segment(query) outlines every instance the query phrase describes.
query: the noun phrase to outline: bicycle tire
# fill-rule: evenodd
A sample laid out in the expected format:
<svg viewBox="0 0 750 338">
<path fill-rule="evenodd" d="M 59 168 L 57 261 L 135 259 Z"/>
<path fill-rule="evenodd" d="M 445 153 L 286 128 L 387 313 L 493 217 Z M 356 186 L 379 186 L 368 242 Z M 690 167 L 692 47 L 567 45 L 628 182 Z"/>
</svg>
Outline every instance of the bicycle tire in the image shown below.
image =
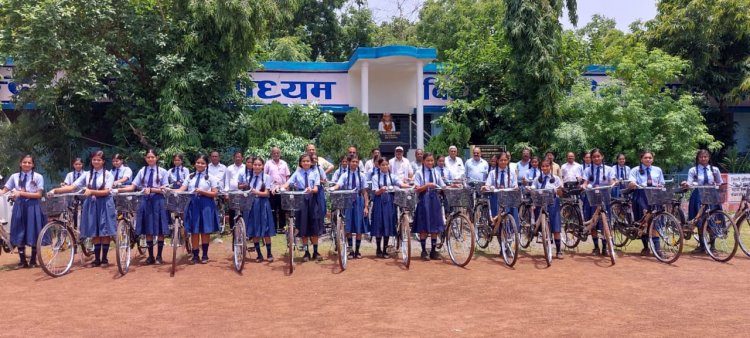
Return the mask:
<svg viewBox="0 0 750 338">
<path fill-rule="evenodd" d="M 630 239 L 625 232 L 625 229 L 632 224 L 631 216 L 627 211 L 623 203 L 617 201 L 610 203 L 610 209 L 613 241 L 615 247 L 621 248 L 627 245 Z"/>
<path fill-rule="evenodd" d="M 737 228 L 738 240 L 739 247 L 746 256 L 750 257 L 750 220 L 748 220 L 748 215 L 746 211 L 735 223 Z M 743 238 L 743 232 L 748 232 L 748 234 L 745 234 Z"/>
<path fill-rule="evenodd" d="M 522 205 L 519 209 L 519 215 L 520 225 L 519 229 L 520 241 L 519 243 L 521 247 L 525 249 L 529 247 L 534 236 L 533 224 L 531 224 L 531 212 L 530 208 L 526 205 Z"/>
<path fill-rule="evenodd" d="M 655 213 L 648 226 L 648 240 L 651 251 L 657 260 L 664 263 L 671 264 L 678 260 L 682 252 L 684 241 L 682 227 L 677 219 L 672 214 L 662 211 Z M 659 251 L 656 247 L 653 234 L 659 234 Z M 669 247 L 669 251 L 664 249 Z"/>
<path fill-rule="evenodd" d="M 503 221 L 501 225 L 500 237 L 501 247 L 501 253 L 505 264 L 509 267 L 513 267 L 517 261 L 520 237 L 518 230 L 518 228 L 512 215 L 507 215 L 503 217 Z"/>
<path fill-rule="evenodd" d="M 401 256 L 402 262 L 407 270 L 410 266 L 411 256 L 411 245 L 409 218 L 405 213 L 401 217 L 399 224 L 400 229 L 398 234 L 399 248 Z"/>
<path fill-rule="evenodd" d="M 607 249 L 610 259 L 612 267 L 616 264 L 616 257 L 614 247 L 614 240 L 609 221 L 607 217 L 606 213 L 602 212 L 600 216 L 602 223 L 602 235 L 606 238 L 607 244 Z"/>
<path fill-rule="evenodd" d="M 69 272 L 74 260 L 77 243 L 73 229 L 59 221 L 55 220 L 46 224 L 40 232 L 36 243 L 37 259 L 42 270 L 50 276 L 56 278 L 64 275 Z M 51 264 L 56 261 L 60 252 L 63 252 L 60 262 L 60 268 Z"/>
<path fill-rule="evenodd" d="M 295 247 L 294 238 L 294 226 L 290 224 L 287 228 L 287 232 L 286 234 L 287 240 L 288 254 L 289 258 L 287 267 L 290 275 L 294 273 L 294 245 Z"/>
<path fill-rule="evenodd" d="M 548 221 L 545 213 L 539 213 L 542 218 L 540 223 L 542 228 L 542 242 L 544 253 L 544 257 L 548 267 L 551 266 L 552 258 L 552 252 L 550 235 L 550 231 Z"/>
<path fill-rule="evenodd" d="M 484 249 L 488 247 L 492 240 L 492 231 L 491 220 L 489 214 L 489 210 L 488 205 L 484 204 L 479 204 L 474 208 L 475 232 L 476 244 L 479 248 Z"/>
<path fill-rule="evenodd" d="M 172 264 L 170 272 L 170 276 L 174 276 L 176 271 L 177 257 L 177 252 L 179 249 L 181 239 L 180 236 L 180 225 L 178 220 L 175 220 L 174 224 L 173 224 L 171 244 L 173 249 L 172 256 Z"/>
<path fill-rule="evenodd" d="M 239 273 L 242 273 L 245 263 L 247 256 L 247 244 L 246 227 L 243 218 L 240 216 L 235 219 L 235 226 L 233 232 L 233 261 L 235 270 Z"/>
<path fill-rule="evenodd" d="M 129 271 L 131 256 L 130 226 L 129 222 L 123 219 L 118 222 L 115 236 L 116 254 L 116 258 L 118 270 L 122 276 L 126 275 Z"/>
<path fill-rule="evenodd" d="M 582 217 L 576 205 L 568 203 L 564 203 L 560 210 L 560 217 L 562 222 L 563 238 L 563 244 L 570 249 L 576 248 L 580 242 L 579 234 L 583 228 Z"/>
<path fill-rule="evenodd" d="M 346 236 L 344 224 L 342 217 L 338 217 L 336 224 L 337 232 L 336 236 L 337 246 L 341 249 L 337 251 L 339 265 L 342 271 L 346 271 L 348 264 L 348 243 L 346 239 Z"/>
<path fill-rule="evenodd" d="M 472 259 L 475 247 L 475 241 L 473 225 L 465 215 L 458 214 L 450 218 L 450 222 L 446 224 L 446 228 L 444 232 L 445 236 L 445 240 L 450 258 L 454 265 L 461 267 L 465 267 Z"/>
<path fill-rule="evenodd" d="M 734 257 L 738 249 L 739 241 L 736 225 L 729 215 L 725 212 L 720 210 L 714 210 L 705 218 L 701 231 L 701 239 L 705 250 L 713 260 L 720 262 L 727 262 Z M 719 246 L 716 242 L 717 238 L 722 240 Z"/>
</svg>

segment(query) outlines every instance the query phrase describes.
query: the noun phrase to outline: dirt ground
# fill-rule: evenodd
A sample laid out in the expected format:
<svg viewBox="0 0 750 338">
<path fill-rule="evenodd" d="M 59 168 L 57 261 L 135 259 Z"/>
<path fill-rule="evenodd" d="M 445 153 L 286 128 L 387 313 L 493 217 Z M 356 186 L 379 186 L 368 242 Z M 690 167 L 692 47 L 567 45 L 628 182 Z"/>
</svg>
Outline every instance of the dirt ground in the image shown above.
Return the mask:
<svg viewBox="0 0 750 338">
<path fill-rule="evenodd" d="M 750 307 L 750 260 L 741 253 L 728 264 L 715 263 L 706 256 L 684 255 L 672 266 L 632 253 L 621 256 L 613 268 L 606 259 L 590 256 L 586 245 L 547 268 L 537 250 L 522 255 L 514 269 L 505 268 L 493 249 L 491 254 L 480 253 L 465 269 L 454 266 L 448 261 L 413 261 L 410 270 L 404 270 L 396 260 L 373 259 L 372 244 L 366 242 L 365 259 L 351 261 L 348 271 L 340 272 L 332 254 L 323 262 L 298 263 L 293 275 L 286 275 L 282 245 L 275 245 L 276 263 L 248 262 L 242 275 L 235 272 L 231 264 L 229 240 L 223 243 L 211 245 L 209 265 L 188 266 L 183 257 L 175 278 L 169 275 L 170 265 L 146 266 L 135 263 L 128 275 L 120 278 L 115 265 L 105 268 L 82 267 L 78 261 L 69 274 L 60 278 L 50 278 L 40 269 L 13 270 L 17 255 L 0 255 L 0 299 L 0 336 L 163 336 L 168 335 L 191 336 L 352 336 L 669 336 L 746 336 L 750 329 L 745 310 Z M 630 244 L 629 251 L 639 251 L 639 243 Z M 331 245 L 321 244 L 321 252 L 328 253 Z M 110 261 L 114 263 L 114 253 L 110 251 Z M 274 242 L 279 243 L 284 237 L 278 236 Z"/>
</svg>

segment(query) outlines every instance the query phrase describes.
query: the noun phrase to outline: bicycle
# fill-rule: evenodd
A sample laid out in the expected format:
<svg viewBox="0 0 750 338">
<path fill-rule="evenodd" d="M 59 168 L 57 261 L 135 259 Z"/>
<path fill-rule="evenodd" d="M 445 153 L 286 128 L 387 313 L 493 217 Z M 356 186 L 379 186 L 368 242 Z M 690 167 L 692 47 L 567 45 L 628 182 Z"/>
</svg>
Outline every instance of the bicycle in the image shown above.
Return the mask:
<svg viewBox="0 0 750 338">
<path fill-rule="evenodd" d="M 331 235 L 332 240 L 334 240 L 339 264 L 342 271 L 346 270 L 348 261 L 348 244 L 345 231 L 345 225 L 344 210 L 352 208 L 353 204 L 358 192 L 354 189 L 350 190 L 329 191 L 329 201 L 330 199 L 332 209 L 334 210 L 332 215 L 336 221 L 334 226 L 331 227 L 332 234 Z"/>
<path fill-rule="evenodd" d="M 113 198 L 118 215 L 118 222 L 115 236 L 116 256 L 118 270 L 122 276 L 128 273 L 131 261 L 131 249 L 138 245 L 138 252 L 142 255 L 145 248 L 140 245 L 139 237 L 136 233 L 135 228 L 135 216 L 139 206 L 142 194 L 138 192 L 132 193 L 121 193 L 113 194 Z"/>
<path fill-rule="evenodd" d="M 416 190 L 413 188 L 404 189 L 398 188 L 393 190 L 394 196 L 394 203 L 398 208 L 398 222 L 396 234 L 396 242 L 399 248 L 402 264 L 409 270 L 411 257 L 411 240 L 410 236 L 411 232 L 410 225 L 412 221 L 412 217 L 411 212 L 416 210 L 417 201 Z"/>
<path fill-rule="evenodd" d="M 172 277 L 176 274 L 177 253 L 180 247 L 184 246 L 187 254 L 191 254 L 192 250 L 192 246 L 190 238 L 184 226 L 184 214 L 186 209 L 190 203 L 194 194 L 193 192 L 189 192 L 175 191 L 165 188 L 164 193 L 167 211 L 174 213 L 174 220 L 170 229 L 172 232 L 171 237 L 172 254 L 172 264 L 170 274 Z"/>
<path fill-rule="evenodd" d="M 289 262 L 288 266 L 289 274 L 293 274 L 294 270 L 294 252 L 296 249 L 296 236 L 298 231 L 295 227 L 295 218 L 296 220 L 295 212 L 302 210 L 304 203 L 305 195 L 310 194 L 304 191 L 283 191 L 280 193 L 281 199 L 282 209 L 288 212 L 288 219 L 286 232 Z"/>
<path fill-rule="evenodd" d="M 234 228 L 232 231 L 233 237 L 232 245 L 233 257 L 233 264 L 235 269 L 238 273 L 242 273 L 248 250 L 247 241 L 247 232 L 246 225 L 242 216 L 243 212 L 251 210 L 255 199 L 255 195 L 249 191 L 231 191 L 223 194 L 222 197 L 226 197 L 228 206 L 230 209 L 235 211 Z"/>
<path fill-rule="evenodd" d="M 80 240 L 80 235 L 77 216 L 83 194 L 77 193 L 67 193 L 44 197 L 40 200 L 41 208 L 45 215 L 59 217 L 48 222 L 41 230 L 36 244 L 37 252 L 37 259 L 43 271 L 52 277 L 59 277 L 68 273 L 72 265 L 78 246 L 81 250 L 81 262 L 82 266 L 85 258 L 93 254 L 87 245 L 86 241 Z"/>
<path fill-rule="evenodd" d="M 739 247 L 745 255 L 750 256 L 750 236 L 747 236 L 743 239 L 742 233 L 743 225 L 747 225 L 743 228 L 750 228 L 750 186 L 746 185 L 739 185 L 735 184 L 734 187 L 747 188 L 742 198 L 739 206 L 734 216 L 733 220 L 737 228 L 737 234 Z"/>
<path fill-rule="evenodd" d="M 11 242 L 9 221 L 12 214 L 11 212 L 14 201 L 14 199 L 10 193 L 6 194 L 8 195 L 3 195 L 2 201 L 0 216 L 0 255 L 3 252 L 7 253 L 11 253 L 15 248 Z M 3 216 L 8 215 L 8 220 Z M 5 203 L 7 200 L 7 204 Z"/>
<path fill-rule="evenodd" d="M 541 242 L 544 252 L 544 257 L 548 267 L 551 266 L 552 258 L 552 243 L 549 222 L 548 206 L 555 203 L 556 189 L 536 189 L 530 191 L 532 209 L 528 210 L 530 219 L 529 225 L 525 228 L 522 227 L 521 231 L 526 231 L 525 237 L 529 240 L 526 244 L 525 248 L 529 246 L 534 237 L 541 238 Z M 538 217 L 534 212 L 538 207 L 540 209 Z"/>
<path fill-rule="evenodd" d="M 680 206 L 683 195 L 687 192 L 687 189 L 681 189 L 675 193 L 678 197 L 672 200 L 670 210 L 682 226 L 685 241 L 694 236 L 694 229 L 697 228 L 698 240 L 709 256 L 713 259 L 719 262 L 726 262 L 732 259 L 736 253 L 739 244 L 739 240 L 737 227 L 733 219 L 724 211 L 720 209 L 714 209 L 710 206 L 722 204 L 722 199 L 719 190 L 719 186 L 693 186 L 688 188 L 699 193 L 701 206 L 695 217 L 691 220 L 687 220 Z M 681 214 L 679 218 L 675 213 Z"/>
<path fill-rule="evenodd" d="M 648 235 L 648 245 L 655 258 L 661 262 L 668 264 L 675 262 L 681 254 L 684 243 L 682 227 L 673 215 L 663 210 L 659 210 L 660 207 L 671 203 L 672 194 L 662 187 L 636 187 L 643 190 L 649 207 L 644 212 L 643 218 L 635 222 L 632 210 L 632 203 L 631 199 L 616 198 L 610 205 L 612 222 L 615 233 L 619 232 L 622 236 L 613 238 L 614 246 L 623 247 L 630 241 L 641 238 L 641 236 Z M 625 189 L 624 195 L 631 193 L 631 189 Z M 658 241 L 654 242 L 655 235 Z"/>
<path fill-rule="evenodd" d="M 581 239 L 584 241 L 587 239 L 587 235 L 580 237 L 577 232 L 584 228 L 584 223 L 582 210 L 583 204 L 580 195 L 583 191 L 579 182 L 565 182 L 563 186 L 561 202 L 560 208 L 562 241 L 566 248 L 573 249 L 577 247 Z"/>
<path fill-rule="evenodd" d="M 476 244 L 480 249 L 486 249 L 489 245 L 491 241 L 492 231 L 492 226 L 489 225 L 493 222 L 490 213 L 489 200 L 482 191 L 485 182 L 474 180 L 468 180 L 467 185 L 472 191 L 471 199 L 472 203 L 472 211 L 470 219 L 474 224 Z"/>
<path fill-rule="evenodd" d="M 465 209 L 471 206 L 471 194 L 469 190 L 464 188 L 439 188 L 435 190 L 441 190 L 445 197 L 446 203 L 453 211 L 446 217 L 445 228 L 439 237 L 439 242 L 436 248 L 441 249 L 445 243 L 450 258 L 454 265 L 464 267 L 471 261 L 476 243 L 474 225 L 465 214 Z"/>
<path fill-rule="evenodd" d="M 499 233 L 498 241 L 500 245 L 500 252 L 503 258 L 505 264 L 509 267 L 513 267 L 517 261 L 519 244 L 520 240 L 520 235 L 513 215 L 506 212 L 506 208 L 519 208 L 521 201 L 521 192 L 517 189 L 493 189 L 490 192 L 497 195 L 498 205 L 498 215 L 493 220 L 493 226 L 487 239 L 488 243 L 492 241 L 492 236 Z"/>
<path fill-rule="evenodd" d="M 615 259 L 614 242 L 612 232 L 606 210 L 607 206 L 611 204 L 611 186 L 602 186 L 602 187 L 583 189 L 590 206 L 597 206 L 589 220 L 581 222 L 579 209 L 573 207 L 569 204 L 561 208 L 560 215 L 562 223 L 563 221 L 565 236 L 574 244 L 569 248 L 576 248 L 580 241 L 586 241 L 591 231 L 598 225 L 600 220 L 602 224 L 601 235 L 607 242 L 607 255 L 610 257 L 611 265 L 615 265 L 616 257 Z"/>
</svg>

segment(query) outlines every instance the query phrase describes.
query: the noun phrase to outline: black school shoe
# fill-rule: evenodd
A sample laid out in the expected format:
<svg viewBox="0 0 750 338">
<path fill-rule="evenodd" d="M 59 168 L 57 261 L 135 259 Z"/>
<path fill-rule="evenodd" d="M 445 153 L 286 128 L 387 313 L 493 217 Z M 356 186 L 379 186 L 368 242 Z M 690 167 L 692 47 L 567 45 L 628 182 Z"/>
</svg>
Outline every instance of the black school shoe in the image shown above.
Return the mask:
<svg viewBox="0 0 750 338">
<path fill-rule="evenodd" d="M 156 265 L 163 265 L 163 261 L 162 257 L 158 256 L 157 256 L 154 263 Z"/>
<path fill-rule="evenodd" d="M 304 255 L 303 256 L 303 262 L 307 262 L 309 261 L 311 256 L 310 257 L 310 253 L 306 251 Z"/>
<path fill-rule="evenodd" d="M 104 269 L 105 268 L 109 266 L 108 258 L 107 260 L 106 258 L 101 261 L 101 265 Z"/>
<path fill-rule="evenodd" d="M 429 256 L 426 251 L 422 251 L 420 257 L 421 255 L 421 259 L 426 261 L 429 260 Z"/>
<path fill-rule="evenodd" d="M 198 263 L 199 263 L 199 259 L 197 257 L 193 257 L 188 261 L 189 265 L 194 265 Z"/>
<path fill-rule="evenodd" d="M 273 255 L 268 255 L 267 260 L 270 264 L 271 263 L 275 260 L 274 259 Z"/>
<path fill-rule="evenodd" d="M 19 262 L 16 267 L 18 269 L 24 268 L 28 268 L 29 266 L 25 259 L 24 260 Z"/>
<path fill-rule="evenodd" d="M 156 261 L 155 261 L 154 257 L 148 257 L 145 262 L 146 265 L 150 265 L 155 264 Z"/>
<path fill-rule="evenodd" d="M 209 262 L 209 258 L 205 256 L 203 258 L 202 256 L 200 263 L 203 264 L 207 264 Z"/>
<path fill-rule="evenodd" d="M 429 256 L 431 260 L 439 260 L 440 258 L 438 252 L 436 250 L 432 250 Z"/>
<path fill-rule="evenodd" d="M 362 257 L 361 253 L 357 252 L 355 252 L 354 257 L 356 259 L 361 259 Z"/>
<path fill-rule="evenodd" d="M 101 261 L 97 260 L 94 260 L 91 264 L 92 267 L 100 267 L 101 265 Z"/>
<path fill-rule="evenodd" d="M 312 259 L 318 261 L 322 261 L 323 259 L 322 255 L 318 254 L 320 253 L 317 253 L 317 252 L 313 254 Z"/>
</svg>

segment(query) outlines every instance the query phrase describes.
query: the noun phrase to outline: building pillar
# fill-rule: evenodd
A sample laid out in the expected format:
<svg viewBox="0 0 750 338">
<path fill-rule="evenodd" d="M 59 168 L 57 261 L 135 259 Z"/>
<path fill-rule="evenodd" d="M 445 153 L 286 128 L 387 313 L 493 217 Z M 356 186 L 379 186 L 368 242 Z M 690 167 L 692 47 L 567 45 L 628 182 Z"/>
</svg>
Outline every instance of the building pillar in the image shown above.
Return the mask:
<svg viewBox="0 0 750 338">
<path fill-rule="evenodd" d="M 422 61 L 417 61 L 416 68 L 416 115 L 417 125 L 416 129 L 417 139 L 417 148 L 424 149 L 424 133 L 425 129 L 424 124 L 424 109 L 422 96 L 424 91 L 423 80 L 424 79 L 423 68 L 424 65 Z"/>
<path fill-rule="evenodd" d="M 368 115 L 369 109 L 369 65 L 368 61 L 362 61 L 361 76 L 361 105 L 360 110 L 363 114 Z"/>
</svg>

